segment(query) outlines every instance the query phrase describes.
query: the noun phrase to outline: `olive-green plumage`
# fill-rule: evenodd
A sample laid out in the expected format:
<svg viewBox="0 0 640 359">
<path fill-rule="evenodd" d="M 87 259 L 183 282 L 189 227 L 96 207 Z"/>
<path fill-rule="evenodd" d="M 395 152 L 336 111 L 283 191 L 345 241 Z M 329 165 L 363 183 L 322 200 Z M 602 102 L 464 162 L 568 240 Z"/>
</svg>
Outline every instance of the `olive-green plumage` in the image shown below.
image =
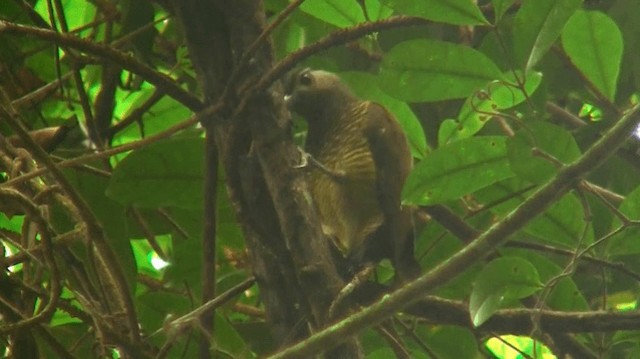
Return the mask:
<svg viewBox="0 0 640 359">
<path fill-rule="evenodd" d="M 405 135 L 394 117 L 378 104 L 357 98 L 336 74 L 323 71 L 306 69 L 292 74 L 287 83 L 287 102 L 290 109 L 305 118 L 308 124 L 308 131 L 305 149 L 324 169 L 313 166 L 308 173 L 308 182 L 321 219 L 323 231 L 332 239 L 344 257 L 357 262 L 376 262 L 383 258 L 391 259 L 398 272 L 404 272 L 403 276 L 415 275 L 417 265 L 413 256 L 413 246 L 410 211 L 401 206 L 400 193 L 405 180 L 412 166 L 412 158 Z"/>
</svg>

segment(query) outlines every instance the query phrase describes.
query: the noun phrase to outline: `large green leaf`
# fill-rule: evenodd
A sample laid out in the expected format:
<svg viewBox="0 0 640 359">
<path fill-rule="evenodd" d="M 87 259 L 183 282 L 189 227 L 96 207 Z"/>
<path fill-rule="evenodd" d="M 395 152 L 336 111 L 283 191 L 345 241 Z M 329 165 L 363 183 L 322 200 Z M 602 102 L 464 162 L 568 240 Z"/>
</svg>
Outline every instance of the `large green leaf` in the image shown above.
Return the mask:
<svg viewBox="0 0 640 359">
<path fill-rule="evenodd" d="M 387 18 L 393 14 L 393 10 L 378 0 L 365 0 L 365 7 L 367 12 L 368 20 L 375 21 Z"/>
<path fill-rule="evenodd" d="M 186 296 L 166 291 L 148 291 L 136 297 L 136 307 L 140 321 L 146 325 L 145 329 L 151 332 L 162 328 L 166 323 L 168 314 L 171 313 L 173 319 L 189 312 L 192 308 L 192 304 Z"/>
<path fill-rule="evenodd" d="M 526 199 L 534 188 L 529 182 L 524 180 L 514 175 L 513 177 L 503 180 L 474 193 L 475 200 L 485 205 L 488 210 L 499 216 L 503 216 L 509 213 Z"/>
<path fill-rule="evenodd" d="M 403 191 L 403 200 L 408 203 L 426 205 L 444 202 L 455 199 L 514 175 L 509 166 L 506 152 L 505 137 L 494 136 L 468 138 L 451 143 L 434 151 L 418 164 L 409 176 Z"/>
<path fill-rule="evenodd" d="M 429 343 L 430 350 L 434 353 L 434 357 L 428 356 L 430 358 L 446 358 L 450 359 L 459 358 L 479 358 L 480 356 L 476 339 L 474 335 L 469 329 L 461 327 L 449 325 L 438 325 L 436 326 L 424 326 L 416 327 L 416 334 L 425 341 Z M 457 340 L 450 340 L 454 338 Z"/>
<path fill-rule="evenodd" d="M 554 310 L 577 311 L 585 311 L 589 310 L 589 304 L 571 276 L 566 276 L 558 277 L 564 270 L 547 255 L 542 252 L 533 252 L 528 249 L 507 248 L 499 250 L 503 256 L 516 256 L 525 259 L 535 267 L 540 277 L 540 281 L 546 285 L 552 284 L 551 292 L 544 298 L 544 304 Z M 569 259 L 567 258 L 562 262 L 569 263 Z"/>
<path fill-rule="evenodd" d="M 489 24 L 475 2 L 467 0 L 423 0 L 419 1 L 411 0 L 384 0 L 383 2 L 398 12 L 408 15 L 423 17 L 429 20 L 457 25 L 484 25 Z"/>
<path fill-rule="evenodd" d="M 130 241 L 128 237 L 125 213 L 127 212 L 124 207 L 116 201 L 107 197 L 105 193 L 109 182 L 107 178 L 98 176 L 75 170 L 69 169 L 64 171 L 68 180 L 83 198 L 89 206 L 102 227 L 125 276 L 131 293 L 135 293 L 137 282 L 136 277 L 138 268 L 135 259 Z M 73 223 L 68 226 L 76 225 Z"/>
<path fill-rule="evenodd" d="M 64 6 L 68 8 L 64 15 L 69 30 L 75 30 L 78 28 L 83 27 L 95 19 L 96 13 L 96 5 L 90 2 L 75 0 L 60 1 Z M 50 19 L 50 10 L 49 3 L 45 1 L 39 1 L 34 3 L 34 10 L 39 13 L 42 19 Z"/>
<path fill-rule="evenodd" d="M 541 215 L 532 220 L 525 228 L 526 232 L 545 242 L 553 244 L 557 244 L 567 248 L 574 248 L 577 246 L 583 248 L 593 242 L 594 233 L 591 224 L 585 220 L 584 206 L 574 193 L 568 193 L 555 203 Z"/>
<path fill-rule="evenodd" d="M 172 98 L 165 96 L 152 106 L 147 115 L 142 117 L 141 121 L 144 121 L 144 126 L 140 126 L 132 125 L 121 131 L 117 135 L 114 139 L 114 144 L 119 144 L 128 142 L 134 139 L 138 139 L 158 133 L 186 119 L 191 115 L 191 111 Z M 141 90 L 127 97 L 123 96 L 117 99 L 116 110 L 123 117 L 127 117 L 132 116 L 134 111 L 139 111 L 140 107 L 144 107 L 153 90 L 150 86 L 144 85 Z"/>
<path fill-rule="evenodd" d="M 636 0 L 617 0 L 609 10 L 609 16 L 613 19 L 623 35 L 624 43 L 623 63 L 619 77 L 619 81 L 623 83 L 627 82 L 629 87 L 627 91 L 631 92 L 640 87 L 640 58 L 637 54 L 640 47 L 640 22 L 636 21 L 640 18 L 640 2 Z"/>
<path fill-rule="evenodd" d="M 580 11 L 575 13 L 569 20 L 562 34 L 562 46 L 572 62 L 591 83 L 604 95 L 611 101 L 615 101 L 616 88 L 623 52 L 623 40 L 621 32 L 615 22 L 604 13 L 596 11 Z"/>
<path fill-rule="evenodd" d="M 620 233 L 612 237 L 607 243 L 607 253 L 612 256 L 630 255 L 640 253 L 640 226 L 636 225 L 631 225 Z M 631 220 L 640 221 L 640 187 L 638 187 L 628 195 L 619 207 L 619 211 L 629 218 Z M 612 231 L 620 227 L 622 224 L 621 219 L 617 218 L 613 221 L 611 228 Z"/>
<path fill-rule="evenodd" d="M 506 74 L 505 77 L 509 78 L 509 82 L 499 81 L 493 81 L 480 90 L 471 95 L 465 102 L 460 111 L 457 120 L 448 119 L 443 122 L 440 127 L 438 137 L 438 143 L 442 145 L 455 140 L 472 136 L 482 129 L 493 114 L 499 114 L 498 110 L 503 110 L 516 106 L 528 98 L 536 90 L 542 79 L 542 74 L 538 72 L 529 72 L 524 79 L 522 73 L 517 72 L 517 76 L 524 80 L 524 91 L 515 85 L 517 82 L 512 73 Z"/>
<path fill-rule="evenodd" d="M 494 9 L 496 19 L 501 19 L 505 12 L 512 6 L 515 1 L 516 0 L 492 0 L 492 2 Z"/>
<path fill-rule="evenodd" d="M 513 38 L 515 49 L 516 60 L 521 67 L 525 69 L 529 69 L 536 65 L 539 60 L 543 57 L 557 39 L 566 23 L 571 16 L 582 4 L 582 0 L 532 0 L 523 2 L 521 7 L 515 17 L 513 29 Z"/>
<path fill-rule="evenodd" d="M 466 46 L 440 41 L 419 39 L 401 42 L 393 48 L 384 56 L 379 75 L 379 83 L 382 89 L 390 95 L 401 100 L 417 102 L 422 101 L 437 101 L 441 100 L 467 97 L 479 88 L 494 80 L 505 80 L 499 68 L 488 58 L 478 51 Z"/>
<path fill-rule="evenodd" d="M 592 243 L 594 238 L 593 226 L 585 218 L 584 207 L 581 201 L 573 194 L 569 193 L 564 196 L 542 214 L 531 220 L 524 230 L 527 234 L 540 241 L 568 248 L 575 248 L 579 243 L 583 247 Z M 489 209 L 497 215 L 504 216 L 511 212 L 530 196 L 534 187 L 517 176 L 500 182 L 475 193 L 475 200 L 486 205 L 490 205 Z"/>
<path fill-rule="evenodd" d="M 504 303 L 514 299 L 519 299 L 531 295 L 541 288 L 542 284 L 536 269 L 531 263 L 524 259 L 517 257 L 502 257 L 494 260 L 484 266 L 478 275 L 474 283 L 470 298 L 469 308 L 472 321 L 475 326 L 479 326 L 492 316 L 495 312 L 501 308 Z"/>
<path fill-rule="evenodd" d="M 188 209 L 197 209 L 202 207 L 202 193 L 204 140 L 198 137 L 182 137 L 156 143 L 135 151 L 125 158 L 115 168 L 107 190 L 107 195 L 123 204 L 151 208 L 173 206 Z"/>
<path fill-rule="evenodd" d="M 223 317 L 219 312 L 215 312 L 215 338 L 213 346 L 215 351 L 217 352 L 215 357 L 224 357 L 247 358 L 252 357 L 248 347 L 241 336 L 225 317 Z"/>
<path fill-rule="evenodd" d="M 202 271 L 202 253 L 203 221 L 204 215 L 202 211 L 194 211 L 178 209 L 171 209 L 171 217 L 187 234 L 189 238 L 184 238 L 178 234 L 172 234 L 172 242 L 171 265 L 166 268 L 164 272 L 164 279 L 168 282 L 179 283 L 188 287 L 191 293 L 196 297 L 200 297 L 202 281 L 200 279 Z M 226 238 L 222 237 L 218 237 L 221 243 L 226 243 Z"/>
<path fill-rule="evenodd" d="M 365 19 L 363 11 L 356 1 L 332 0 L 307 0 L 300 5 L 300 9 L 310 15 L 327 23 L 340 27 L 348 27 L 365 21 Z"/>
<path fill-rule="evenodd" d="M 402 127 L 408 139 L 413 155 L 418 158 L 423 158 L 427 151 L 426 137 L 419 121 L 408 104 L 390 96 L 385 93 L 377 86 L 373 75 L 361 72 L 347 72 L 340 75 L 350 86 L 358 96 L 381 104 L 394 115 Z"/>
<path fill-rule="evenodd" d="M 544 183 L 549 179 L 557 172 L 559 164 L 553 162 L 552 158 L 544 158 L 542 154 L 534 154 L 532 149 L 536 149 L 545 154 L 559 161 L 565 165 L 577 159 L 582 154 L 572 134 L 560 127 L 549 123 L 537 121 L 527 124 L 526 127 L 518 131 L 515 136 L 509 138 L 507 142 L 507 146 L 510 164 L 513 171 L 523 179 L 535 183 Z"/>
</svg>

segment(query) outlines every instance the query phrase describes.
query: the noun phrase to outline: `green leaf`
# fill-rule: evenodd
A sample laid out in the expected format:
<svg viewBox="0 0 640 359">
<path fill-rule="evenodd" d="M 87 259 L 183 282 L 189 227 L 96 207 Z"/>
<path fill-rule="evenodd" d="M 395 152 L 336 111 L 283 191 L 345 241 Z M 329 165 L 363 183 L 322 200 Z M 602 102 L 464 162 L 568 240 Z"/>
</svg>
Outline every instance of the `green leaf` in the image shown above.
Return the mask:
<svg viewBox="0 0 640 359">
<path fill-rule="evenodd" d="M 637 50 L 640 46 L 640 27 L 637 19 L 640 19 L 640 2 L 633 0 L 617 0 L 609 10 L 609 15 L 616 23 L 623 35 L 624 43 L 623 63 L 619 77 L 619 81 L 623 83 L 628 81 L 632 91 L 640 87 L 640 56 L 637 56 Z M 617 92 L 620 92 L 620 87 Z"/>
<path fill-rule="evenodd" d="M 6 213 L 0 212 L 0 227 L 4 230 L 10 231 L 16 233 L 20 233 L 23 225 L 24 217 L 23 215 L 17 216 L 7 216 Z"/>
<path fill-rule="evenodd" d="M 475 337 L 469 329 L 455 326 L 443 325 L 425 327 L 427 326 L 421 326 L 417 327 L 418 335 L 429 343 L 429 347 L 435 355 L 434 358 L 479 358 L 480 355 Z"/>
<path fill-rule="evenodd" d="M 523 336 L 507 335 L 499 335 L 501 336 L 491 338 L 486 341 L 486 348 L 492 353 L 491 357 L 500 358 L 510 358 L 508 359 L 522 358 L 551 359 L 556 357 L 548 347 L 541 343 L 539 339 L 535 339 Z"/>
<path fill-rule="evenodd" d="M 607 253 L 612 256 L 617 256 L 630 255 L 640 253 L 640 241 L 637 239 L 640 238 L 640 226 L 636 225 L 627 228 L 620 233 L 612 237 L 607 243 Z M 618 210 L 631 220 L 640 221 L 640 187 L 637 188 L 631 192 L 619 206 Z M 612 231 L 620 227 L 622 223 L 620 219 L 616 217 L 613 222 L 611 228 Z"/>
<path fill-rule="evenodd" d="M 461 124 L 458 120 L 448 118 L 443 120 L 439 127 L 438 134 L 438 145 L 442 146 L 447 144 L 451 142 L 450 139 L 455 136 L 457 131 L 463 132 L 464 129 Z M 482 122 L 486 122 L 488 118 L 484 116 L 478 115 L 477 119 Z M 459 137 L 464 138 L 464 136 L 462 135 Z M 471 123 L 468 125 L 472 125 Z"/>
<path fill-rule="evenodd" d="M 554 284 L 552 290 L 546 298 L 544 303 L 551 309 L 555 310 L 574 311 L 585 311 L 589 310 L 589 304 L 574 281 L 571 276 L 564 276 Z M 508 248 L 500 249 L 500 253 L 505 256 L 517 256 L 530 262 L 536 269 L 539 275 L 541 282 L 545 284 L 554 279 L 563 272 L 563 269 L 542 252 L 536 253 L 528 249 Z"/>
<path fill-rule="evenodd" d="M 171 208 L 171 217 L 178 225 L 181 229 L 185 230 L 188 235 L 187 239 L 183 238 L 177 234 L 172 235 L 172 242 L 171 265 L 166 268 L 164 272 L 164 278 L 167 282 L 178 283 L 186 285 L 193 294 L 194 297 L 199 297 L 201 293 L 201 287 L 202 283 L 200 279 L 203 262 L 201 256 L 202 251 L 203 223 L 204 216 L 202 211 L 185 210 Z M 222 247 L 226 245 L 226 238 L 218 237 L 223 241 Z"/>
<path fill-rule="evenodd" d="M 129 155 L 115 168 L 107 190 L 108 196 L 123 204 L 151 208 L 172 206 L 188 209 L 199 209 L 202 205 L 202 192 L 204 140 L 198 137 L 183 137 L 155 143 L 134 152 Z"/>
<path fill-rule="evenodd" d="M 124 36 L 138 30 L 138 34 L 128 40 L 136 51 L 136 55 L 149 62 L 153 53 L 153 48 L 155 36 L 157 32 L 155 28 L 146 26 L 153 23 L 155 12 L 153 4 L 147 1 L 128 0 L 124 0 L 119 3 L 121 12 L 121 19 L 120 36 Z"/>
<path fill-rule="evenodd" d="M 146 325 L 145 330 L 152 332 L 163 327 L 168 318 L 167 317 L 170 312 L 173 320 L 182 315 L 187 313 L 192 309 L 189 300 L 186 296 L 170 292 L 156 291 L 149 291 L 136 297 L 136 308 L 140 321 Z"/>
<path fill-rule="evenodd" d="M 470 298 L 469 309 L 474 326 L 479 326 L 492 316 L 495 312 L 501 308 L 504 303 L 514 299 L 519 299 L 531 295 L 541 288 L 541 284 L 537 270 L 531 263 L 524 259 L 517 257 L 503 257 L 496 259 L 485 265 L 479 274 L 474 283 Z"/>
<path fill-rule="evenodd" d="M 64 6 L 69 9 L 65 12 L 65 20 L 70 31 L 74 30 L 80 27 L 84 27 L 88 23 L 92 22 L 96 15 L 96 9 L 95 5 L 89 2 L 81 1 L 67 0 L 62 2 Z M 49 14 L 48 2 L 39 2 L 35 3 L 34 10 L 39 13 L 42 19 L 50 19 Z"/>
<path fill-rule="evenodd" d="M 83 198 L 90 207 L 92 212 L 98 220 L 104 231 L 111 247 L 117 258 L 130 289 L 131 293 L 135 293 L 137 282 L 137 265 L 131 244 L 127 235 L 126 216 L 126 210 L 122 205 L 105 195 L 109 182 L 107 178 L 98 176 L 72 169 L 65 169 L 64 172 L 69 182 Z M 75 222 L 68 225 L 73 227 Z"/>
<path fill-rule="evenodd" d="M 616 88 L 623 52 L 623 40 L 621 32 L 615 22 L 604 13 L 597 11 L 577 11 L 569 20 L 562 34 L 562 46 L 572 62 L 589 81 L 605 96 L 611 101 L 615 101 Z"/>
<path fill-rule="evenodd" d="M 582 4 L 582 0 L 536 0 L 534 1 L 524 1 L 514 20 L 513 34 L 516 58 L 519 65 L 523 68 L 527 70 L 535 66 L 551 47 L 558 37 L 566 23 L 571 16 Z"/>
<path fill-rule="evenodd" d="M 253 320 L 251 321 L 235 321 L 231 323 L 247 344 L 250 349 L 260 357 L 264 357 L 268 354 L 276 351 L 277 346 L 272 335 L 270 326 L 264 321 Z"/>
<path fill-rule="evenodd" d="M 77 358 L 90 358 L 95 357 L 95 345 L 89 340 L 77 340 L 84 336 L 90 328 L 83 323 L 67 323 L 69 324 L 48 327 L 48 331 L 52 338 L 56 338 L 57 346 L 62 346 L 65 348 L 73 348 L 73 356 Z M 42 335 L 35 336 L 38 343 L 38 347 L 39 355 L 34 356 L 38 358 L 54 358 L 59 357 L 60 352 L 53 349 L 51 344 L 50 339 L 44 339 Z"/>
<path fill-rule="evenodd" d="M 497 136 L 488 136 L 484 137 L 476 137 L 460 140 L 439 148 L 430 154 L 416 166 L 408 178 L 403 191 L 403 198 L 406 203 L 426 205 L 444 202 L 455 199 L 514 175 L 509 166 L 506 154 L 505 137 Z"/>
<path fill-rule="evenodd" d="M 499 114 L 499 110 L 509 109 L 521 103 L 535 92 L 542 79 L 542 74 L 538 72 L 529 72 L 524 79 L 524 91 L 516 87 L 517 82 L 512 73 L 507 74 L 504 76 L 510 80 L 506 81 L 493 81 L 487 85 L 481 90 L 477 91 L 467 99 L 461 109 L 457 120 L 446 120 L 440 127 L 438 138 L 439 144 L 442 145 L 455 140 L 472 136 L 482 129 L 493 114 Z M 522 78 L 522 73 L 518 72 L 517 77 Z"/>
<path fill-rule="evenodd" d="M 524 232 L 545 243 L 558 244 L 566 248 L 575 248 L 578 243 L 583 247 L 592 243 L 594 238 L 593 226 L 585 220 L 584 207 L 581 201 L 574 194 L 569 193 L 555 203 L 541 215 L 535 218 L 524 228 Z M 532 186 L 519 177 L 513 177 L 493 185 L 475 193 L 475 200 L 486 205 L 491 204 L 489 209 L 498 216 L 504 216 L 512 211 L 531 195 Z"/>
<path fill-rule="evenodd" d="M 523 180 L 519 177 L 514 176 L 505 180 L 501 181 L 474 193 L 475 199 L 486 206 L 493 213 L 499 216 L 504 216 L 510 212 L 530 196 L 530 192 L 534 187 L 528 182 Z"/>
<path fill-rule="evenodd" d="M 382 2 L 399 12 L 408 15 L 423 17 L 429 20 L 457 25 L 488 25 L 489 23 L 475 3 L 469 0 L 423 0 L 419 1 L 411 0 L 385 0 Z"/>
<path fill-rule="evenodd" d="M 333 0 L 307 0 L 300 5 L 300 9 L 310 15 L 318 19 L 341 28 L 355 25 L 366 21 L 361 7 L 355 1 Z"/>
<path fill-rule="evenodd" d="M 178 102 L 168 96 L 164 96 L 156 103 L 151 108 L 142 119 L 145 122 L 143 127 L 134 125 L 130 126 L 118 133 L 114 139 L 114 144 L 120 144 L 143 138 L 147 136 L 155 134 L 165 130 L 179 122 L 187 118 L 191 115 L 191 111 Z M 141 90 L 128 97 L 119 98 L 116 107 L 116 112 L 119 117 L 125 118 L 131 116 L 134 111 L 139 110 L 153 93 L 153 89 L 149 85 L 144 85 Z"/>
<path fill-rule="evenodd" d="M 494 80 L 504 80 L 502 73 L 496 65 L 482 53 L 469 47 L 440 41 L 419 39 L 401 42 L 390 50 L 384 57 L 381 66 L 379 77 L 379 83 L 382 89 L 390 95 L 401 100 L 417 102 L 422 101 L 438 101 L 442 100 L 467 97 L 480 87 Z"/>
<path fill-rule="evenodd" d="M 413 155 L 418 158 L 423 158 L 427 151 L 426 139 L 421 124 L 407 103 L 396 99 L 386 94 L 377 86 L 373 75 L 361 72 L 340 73 L 341 78 L 345 80 L 359 97 L 379 103 L 393 114 L 400 124 L 407 136 Z"/>
<path fill-rule="evenodd" d="M 229 322 L 219 312 L 215 312 L 215 334 L 214 347 L 218 353 L 215 357 L 227 357 L 226 354 L 230 358 L 246 358 L 251 357 L 249 351 L 248 347 L 241 336 Z"/>
<path fill-rule="evenodd" d="M 365 6 L 369 20 L 375 21 L 387 18 L 393 14 L 393 10 L 387 6 L 383 4 L 378 0 L 365 0 Z"/>
<path fill-rule="evenodd" d="M 512 6 L 515 1 L 516 0 L 492 0 L 492 3 L 494 8 L 495 16 L 497 20 L 501 19 L 505 12 Z"/>
<path fill-rule="evenodd" d="M 575 248 L 578 243 L 581 248 L 592 243 L 594 235 L 592 225 L 585 220 L 584 207 L 580 200 L 572 193 L 568 193 L 555 203 L 541 215 L 532 220 L 526 227 L 525 231 L 545 242 L 553 244 L 558 244 L 568 248 Z"/>
<path fill-rule="evenodd" d="M 510 164 L 513 171 L 523 179 L 538 184 L 543 183 L 550 179 L 558 170 L 558 164 L 552 162 L 552 160 L 533 153 L 532 152 L 534 148 L 539 150 L 547 154 L 565 164 L 567 164 L 577 159 L 582 154 L 573 136 L 566 130 L 558 126 L 544 122 L 534 122 L 526 125 L 526 127 L 518 131 L 515 136 L 511 137 L 507 140 L 507 147 Z"/>
</svg>

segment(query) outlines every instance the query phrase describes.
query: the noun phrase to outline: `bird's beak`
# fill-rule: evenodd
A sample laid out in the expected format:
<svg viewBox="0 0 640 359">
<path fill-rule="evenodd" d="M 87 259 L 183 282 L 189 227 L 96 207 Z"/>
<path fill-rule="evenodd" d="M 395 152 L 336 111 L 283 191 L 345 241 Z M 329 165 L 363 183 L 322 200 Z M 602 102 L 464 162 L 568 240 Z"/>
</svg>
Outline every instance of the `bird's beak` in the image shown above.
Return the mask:
<svg viewBox="0 0 640 359">
<path fill-rule="evenodd" d="M 291 110 L 293 103 L 293 96 L 290 94 L 285 94 L 284 97 L 285 106 L 290 110 Z"/>
</svg>

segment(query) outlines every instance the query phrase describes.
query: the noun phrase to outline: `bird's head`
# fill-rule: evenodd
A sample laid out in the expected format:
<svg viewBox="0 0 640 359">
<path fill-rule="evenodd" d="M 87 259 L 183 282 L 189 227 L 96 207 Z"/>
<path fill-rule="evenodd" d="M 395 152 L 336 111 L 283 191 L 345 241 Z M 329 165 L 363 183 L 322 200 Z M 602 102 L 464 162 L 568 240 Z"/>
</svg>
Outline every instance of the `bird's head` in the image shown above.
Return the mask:
<svg viewBox="0 0 640 359">
<path fill-rule="evenodd" d="M 306 68 L 299 70 L 294 70 L 285 78 L 285 102 L 290 110 L 297 113 L 302 116 L 308 121 L 320 120 L 325 117 L 341 111 L 342 107 L 351 102 L 357 100 L 350 90 L 341 80 L 336 74 L 330 72 Z"/>
</svg>

